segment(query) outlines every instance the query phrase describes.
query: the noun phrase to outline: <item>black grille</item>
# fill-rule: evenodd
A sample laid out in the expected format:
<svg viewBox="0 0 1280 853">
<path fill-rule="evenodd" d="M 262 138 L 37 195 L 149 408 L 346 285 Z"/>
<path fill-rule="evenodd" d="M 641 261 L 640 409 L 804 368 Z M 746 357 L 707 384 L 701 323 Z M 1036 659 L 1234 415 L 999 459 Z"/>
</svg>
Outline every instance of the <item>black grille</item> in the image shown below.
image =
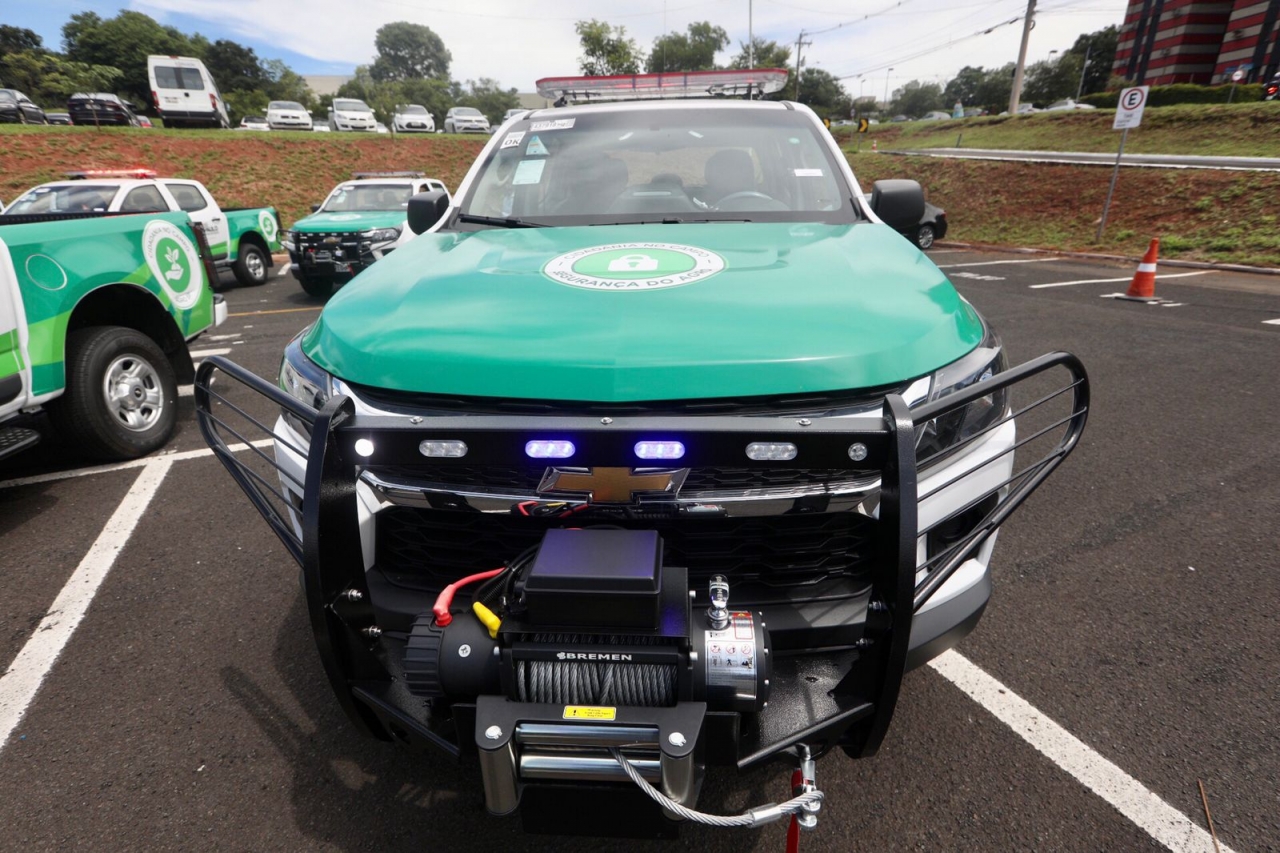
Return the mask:
<svg viewBox="0 0 1280 853">
<path fill-rule="evenodd" d="M 407 479 L 416 484 L 500 494 L 534 495 L 546 469 L 544 465 L 516 466 L 423 465 L 373 468 L 372 472 L 398 481 Z M 757 489 L 781 489 L 818 486 L 876 475 L 877 471 L 860 471 L 845 469 L 723 468 L 691 468 L 681 490 L 682 495 L 707 492 Z"/>
<path fill-rule="evenodd" d="M 725 574 L 732 583 L 787 591 L 835 577 L 861 577 L 869 573 L 874 559 L 875 521 L 862 515 L 807 513 L 749 518 L 662 516 L 656 513 L 644 518 L 574 516 L 573 524 L 584 526 L 596 523 L 657 530 L 665 543 L 664 563 L 688 568 L 691 586 L 703 586 L 713 574 Z M 435 590 L 463 576 L 500 566 L 538 542 L 547 529 L 566 524 L 560 520 L 463 511 L 391 507 L 377 514 L 377 565 L 399 583 Z"/>
</svg>

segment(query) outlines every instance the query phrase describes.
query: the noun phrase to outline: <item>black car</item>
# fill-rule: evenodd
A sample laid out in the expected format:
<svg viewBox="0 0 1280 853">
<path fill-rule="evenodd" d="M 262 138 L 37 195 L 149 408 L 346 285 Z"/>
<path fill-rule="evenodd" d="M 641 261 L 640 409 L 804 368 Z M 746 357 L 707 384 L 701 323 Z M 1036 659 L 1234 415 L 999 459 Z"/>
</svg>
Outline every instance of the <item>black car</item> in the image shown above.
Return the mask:
<svg viewBox="0 0 1280 853">
<path fill-rule="evenodd" d="M 0 89 L 0 122 L 26 124 L 49 124 L 44 110 L 37 106 L 22 92 L 12 89 Z"/>
<path fill-rule="evenodd" d="M 1280 74 L 1276 74 L 1271 80 L 1264 85 L 1263 90 L 1263 101 L 1269 101 L 1280 100 Z"/>
<path fill-rule="evenodd" d="M 919 224 L 913 228 L 900 231 L 924 250 L 931 248 L 935 240 L 944 239 L 948 228 L 945 210 L 926 202 L 924 214 Z"/>
<path fill-rule="evenodd" d="M 68 99 L 67 106 L 72 125 L 111 125 L 140 127 L 141 123 L 134 112 L 137 108 L 111 93 L 76 93 Z"/>
<path fill-rule="evenodd" d="M 71 125 L 71 119 L 69 114 L 64 112 L 49 112 L 45 114 L 50 125 Z"/>
</svg>

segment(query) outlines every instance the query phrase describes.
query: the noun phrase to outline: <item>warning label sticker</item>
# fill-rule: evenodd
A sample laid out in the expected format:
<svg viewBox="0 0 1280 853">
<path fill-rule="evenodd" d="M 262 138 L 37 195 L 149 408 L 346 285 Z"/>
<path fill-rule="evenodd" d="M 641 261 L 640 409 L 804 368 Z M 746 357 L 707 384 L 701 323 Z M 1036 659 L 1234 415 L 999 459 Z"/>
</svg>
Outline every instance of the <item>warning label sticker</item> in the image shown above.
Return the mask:
<svg viewBox="0 0 1280 853">
<path fill-rule="evenodd" d="M 562 719 L 569 720 L 597 720 L 612 721 L 616 719 L 616 707 L 586 706 L 565 706 Z"/>
</svg>

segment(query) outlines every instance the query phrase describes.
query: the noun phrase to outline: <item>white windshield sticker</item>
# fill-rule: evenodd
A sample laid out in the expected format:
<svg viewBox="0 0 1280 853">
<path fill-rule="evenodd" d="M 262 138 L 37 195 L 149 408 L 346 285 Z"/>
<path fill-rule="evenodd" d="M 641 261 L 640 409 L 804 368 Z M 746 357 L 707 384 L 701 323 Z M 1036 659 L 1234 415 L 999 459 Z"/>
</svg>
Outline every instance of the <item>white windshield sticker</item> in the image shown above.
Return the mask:
<svg viewBox="0 0 1280 853">
<path fill-rule="evenodd" d="M 793 170 L 796 177 L 823 177 L 823 170 L 815 168 L 798 168 Z"/>
<path fill-rule="evenodd" d="M 549 156 L 549 151 L 536 134 L 529 141 L 526 147 L 526 156 Z"/>
<path fill-rule="evenodd" d="M 542 159 L 533 160 L 525 159 L 518 164 L 512 181 L 513 185 L 526 185 L 539 183 L 547 161 Z"/>
<path fill-rule="evenodd" d="M 503 140 L 500 147 L 502 149 L 517 147 L 524 137 L 525 133 L 522 131 L 509 133 Z"/>
<path fill-rule="evenodd" d="M 530 126 L 529 130 L 533 132 L 568 129 L 574 128 L 575 118 L 569 118 L 567 119 L 562 119 L 533 122 Z"/>
</svg>

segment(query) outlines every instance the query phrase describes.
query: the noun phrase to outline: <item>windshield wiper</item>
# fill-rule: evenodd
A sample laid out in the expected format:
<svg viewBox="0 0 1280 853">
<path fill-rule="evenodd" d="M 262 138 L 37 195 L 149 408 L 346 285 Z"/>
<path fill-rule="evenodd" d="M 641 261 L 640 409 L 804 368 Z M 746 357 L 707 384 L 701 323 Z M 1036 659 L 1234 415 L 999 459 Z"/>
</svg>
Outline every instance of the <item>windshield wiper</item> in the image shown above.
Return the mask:
<svg viewBox="0 0 1280 853">
<path fill-rule="evenodd" d="M 512 217 L 493 217 L 462 213 L 457 216 L 457 221 L 482 224 L 486 224 L 510 228 L 533 228 L 548 227 L 543 224 Z"/>
<path fill-rule="evenodd" d="M 594 226 L 636 225 L 653 224 L 681 224 L 727 222 L 750 222 L 754 220 L 745 218 L 737 218 L 733 219 L 725 218 L 710 219 L 704 218 L 691 219 L 676 217 L 666 217 L 661 219 L 649 220 L 624 221 L 589 223 Z"/>
</svg>

